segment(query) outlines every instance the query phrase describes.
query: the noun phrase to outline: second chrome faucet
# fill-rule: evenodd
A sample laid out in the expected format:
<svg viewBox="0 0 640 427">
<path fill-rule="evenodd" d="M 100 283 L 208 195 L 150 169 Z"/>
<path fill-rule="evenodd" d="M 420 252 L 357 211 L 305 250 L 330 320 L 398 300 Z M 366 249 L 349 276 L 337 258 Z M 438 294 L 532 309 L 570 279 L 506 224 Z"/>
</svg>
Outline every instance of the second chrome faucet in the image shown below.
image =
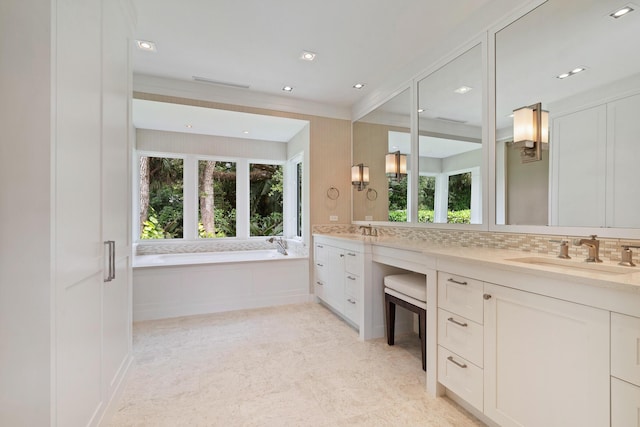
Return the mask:
<svg viewBox="0 0 640 427">
<path fill-rule="evenodd" d="M 588 247 L 588 257 L 584 260 L 587 262 L 594 262 L 599 263 L 603 261 L 599 257 L 599 247 L 600 241 L 596 239 L 597 235 L 591 235 L 589 239 L 576 239 L 573 241 L 574 245 L 579 246 L 583 246 L 583 245 Z"/>
</svg>

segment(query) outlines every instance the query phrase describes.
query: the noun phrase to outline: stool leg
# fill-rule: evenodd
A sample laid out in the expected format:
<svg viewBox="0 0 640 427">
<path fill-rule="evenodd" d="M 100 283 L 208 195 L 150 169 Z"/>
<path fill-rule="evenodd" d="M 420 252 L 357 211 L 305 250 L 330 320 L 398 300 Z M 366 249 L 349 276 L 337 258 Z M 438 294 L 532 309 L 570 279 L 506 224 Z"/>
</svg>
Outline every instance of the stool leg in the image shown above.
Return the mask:
<svg viewBox="0 0 640 427">
<path fill-rule="evenodd" d="M 422 367 L 423 371 L 426 371 L 426 311 L 419 314 L 419 328 L 422 332 L 421 337 Z"/>
<path fill-rule="evenodd" d="M 387 325 L 387 337 L 388 345 L 394 345 L 394 337 L 395 319 L 396 305 L 387 298 L 385 293 Z"/>
</svg>

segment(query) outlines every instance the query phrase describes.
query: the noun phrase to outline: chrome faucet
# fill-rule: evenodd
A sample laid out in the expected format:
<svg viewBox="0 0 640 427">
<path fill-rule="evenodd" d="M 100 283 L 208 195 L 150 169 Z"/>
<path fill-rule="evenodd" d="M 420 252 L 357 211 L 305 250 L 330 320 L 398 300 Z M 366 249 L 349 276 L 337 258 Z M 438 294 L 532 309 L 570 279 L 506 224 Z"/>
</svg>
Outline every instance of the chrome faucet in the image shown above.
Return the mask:
<svg viewBox="0 0 640 427">
<path fill-rule="evenodd" d="M 372 224 L 370 224 L 366 226 L 362 225 L 358 228 L 362 230 L 362 235 L 365 236 L 377 236 L 377 230 L 370 225 Z"/>
<path fill-rule="evenodd" d="M 276 248 L 278 252 L 284 255 L 288 255 L 287 248 L 287 242 L 281 237 L 275 238 L 277 237 L 271 237 L 267 239 L 267 242 L 276 244 Z"/>
<path fill-rule="evenodd" d="M 584 260 L 587 262 L 594 262 L 598 263 L 603 261 L 599 257 L 599 240 L 596 239 L 597 235 L 591 235 L 589 239 L 574 239 L 574 245 L 581 246 L 583 245 L 588 247 L 588 257 Z"/>
</svg>

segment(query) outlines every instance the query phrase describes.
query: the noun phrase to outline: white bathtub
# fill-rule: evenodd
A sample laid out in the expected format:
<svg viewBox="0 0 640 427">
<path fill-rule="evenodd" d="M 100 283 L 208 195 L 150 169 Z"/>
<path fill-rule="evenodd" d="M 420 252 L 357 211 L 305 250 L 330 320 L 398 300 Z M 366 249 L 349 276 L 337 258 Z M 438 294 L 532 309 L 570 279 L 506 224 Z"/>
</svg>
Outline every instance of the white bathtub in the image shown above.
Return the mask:
<svg viewBox="0 0 640 427">
<path fill-rule="evenodd" d="M 306 302 L 311 300 L 310 294 L 308 257 L 292 254 L 286 256 L 279 253 L 275 250 L 260 250 L 177 254 L 143 255 L 134 257 L 133 267 L 133 320 L 138 321 L 279 305 Z"/>
</svg>

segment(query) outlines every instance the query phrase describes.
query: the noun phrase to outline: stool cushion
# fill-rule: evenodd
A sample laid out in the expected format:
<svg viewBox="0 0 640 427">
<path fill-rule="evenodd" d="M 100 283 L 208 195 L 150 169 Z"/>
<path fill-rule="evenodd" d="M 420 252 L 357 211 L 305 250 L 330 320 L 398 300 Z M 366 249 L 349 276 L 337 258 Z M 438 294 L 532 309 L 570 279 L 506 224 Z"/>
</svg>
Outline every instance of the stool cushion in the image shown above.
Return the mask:
<svg viewBox="0 0 640 427">
<path fill-rule="evenodd" d="M 418 273 L 409 273 L 405 274 L 389 275 L 384 278 L 384 285 L 388 288 L 392 289 L 402 294 L 406 295 L 419 301 L 426 302 L 426 276 Z"/>
</svg>

